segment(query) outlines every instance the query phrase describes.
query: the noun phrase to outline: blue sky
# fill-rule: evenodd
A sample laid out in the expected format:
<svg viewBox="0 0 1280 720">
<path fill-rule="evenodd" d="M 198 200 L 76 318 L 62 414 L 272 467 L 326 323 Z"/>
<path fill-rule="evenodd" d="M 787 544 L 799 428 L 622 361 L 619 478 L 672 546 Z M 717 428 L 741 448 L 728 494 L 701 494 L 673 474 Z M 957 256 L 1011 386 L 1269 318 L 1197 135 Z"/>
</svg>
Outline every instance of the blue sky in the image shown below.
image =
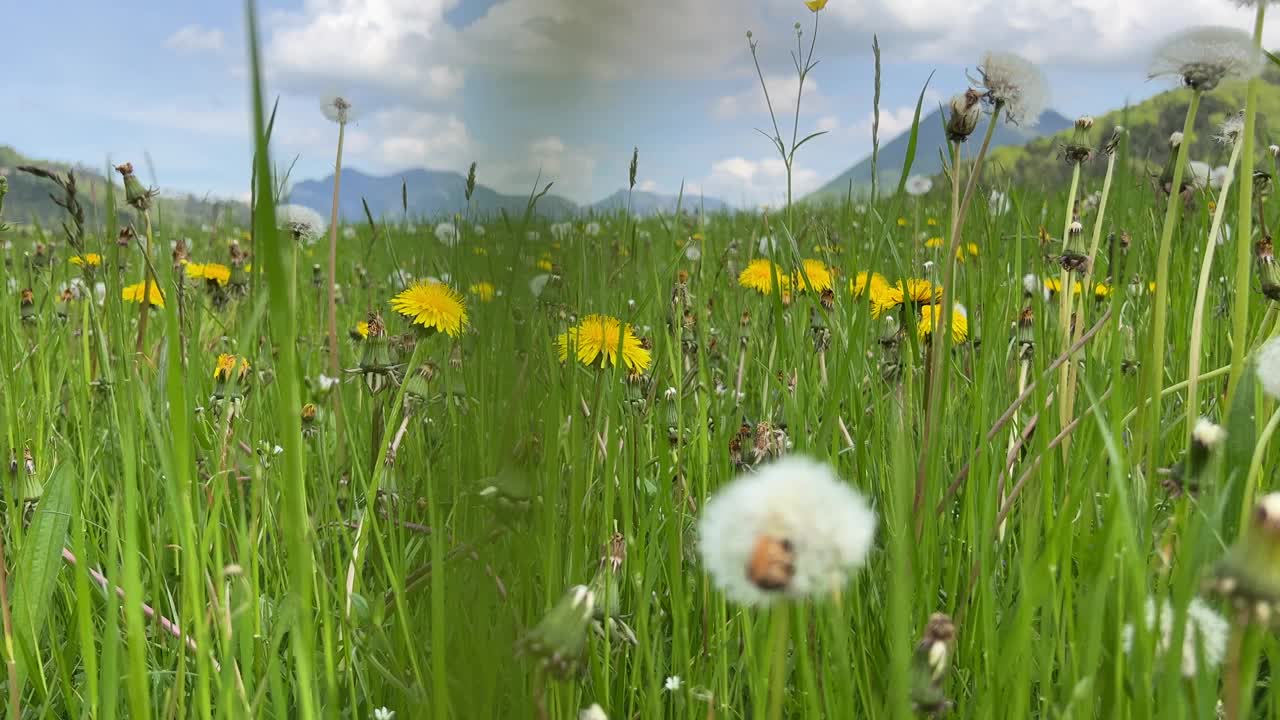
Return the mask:
<svg viewBox="0 0 1280 720">
<path fill-rule="evenodd" d="M 774 99 L 796 93 L 790 59 L 796 20 L 810 33 L 812 17 L 799 0 L 297 0 L 261 4 L 269 90 L 281 98 L 275 160 L 297 179 L 319 178 L 331 171 L 337 129 L 318 111 L 321 97 L 339 93 L 356 103 L 358 119 L 349 129 L 346 165 L 379 174 L 420 167 L 463 171 L 475 159 L 481 182 L 506 192 L 525 193 L 540 171 L 563 194 L 581 203 L 601 198 L 624 185 L 632 147 L 640 148 L 640 180 L 644 187 L 672 193 L 681 185 L 745 206 L 778 202 L 785 186 L 780 164 L 756 129 L 769 124 L 744 34 L 752 29 Z M 0 141 L 30 156 L 96 165 L 129 160 L 144 169 L 150 156 L 161 191 L 245 197 L 250 153 L 243 4 L 231 0 L 191 3 L 127 1 L 112 3 L 14 3 L 6 7 L 5 122 Z M 1042 64 L 1049 78 L 1051 106 L 1069 116 L 1103 112 L 1169 87 L 1145 79 L 1144 66 L 1152 45 L 1169 33 L 1196 23 L 1250 27 L 1251 15 L 1228 0 L 1179 0 L 1176 13 L 1162 0 L 832 0 L 819 18 L 817 66 L 802 102 L 801 131 L 831 130 L 801 150 L 796 167 L 797 191 L 812 189 L 869 153 L 872 98 L 871 32 L 878 32 L 883 53 L 882 134 L 890 137 L 909 123 L 911 107 L 930 72 L 935 72 L 928 100 L 934 104 L 966 87 L 965 74 L 987 49 L 1015 50 Z M 789 115 L 793 100 L 776 103 Z"/>
</svg>

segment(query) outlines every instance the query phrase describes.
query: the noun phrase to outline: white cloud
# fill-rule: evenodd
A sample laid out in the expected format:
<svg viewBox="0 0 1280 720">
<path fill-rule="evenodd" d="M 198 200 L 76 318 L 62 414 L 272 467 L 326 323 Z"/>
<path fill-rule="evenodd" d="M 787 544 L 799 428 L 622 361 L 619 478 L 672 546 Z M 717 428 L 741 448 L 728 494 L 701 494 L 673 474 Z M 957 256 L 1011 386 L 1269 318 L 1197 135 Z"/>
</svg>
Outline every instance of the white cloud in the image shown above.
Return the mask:
<svg viewBox="0 0 1280 720">
<path fill-rule="evenodd" d="M 644 180 L 638 183 L 638 189 L 644 192 L 656 192 L 660 189 L 658 183 L 652 180 Z"/>
<path fill-rule="evenodd" d="M 764 78 L 769 95 L 767 101 L 758 77 L 749 87 L 738 93 L 717 98 L 712 107 L 713 116 L 721 120 L 731 120 L 747 114 L 763 115 L 767 120 L 770 104 L 780 124 L 789 123 L 794 113 L 796 98 L 800 89 L 798 76 L 793 73 L 765 73 Z M 828 104 L 827 99 L 820 94 L 816 80 L 810 75 L 803 86 L 802 111 L 820 110 Z"/>
<path fill-rule="evenodd" d="M 191 24 L 180 28 L 165 41 L 165 47 L 182 52 L 215 52 L 223 49 L 225 42 L 225 37 L 222 30 L 214 28 L 206 28 L 196 24 Z"/>
<path fill-rule="evenodd" d="M 785 203 L 787 186 L 786 166 L 780 158 L 775 157 L 753 160 L 740 156 L 734 156 L 715 162 L 708 177 L 700 183 L 700 189 L 708 195 L 720 198 L 731 203 L 740 203 L 751 206 L 777 206 Z M 792 196 L 798 198 L 817 188 L 820 184 L 818 172 L 797 165 L 792 172 Z"/>
</svg>

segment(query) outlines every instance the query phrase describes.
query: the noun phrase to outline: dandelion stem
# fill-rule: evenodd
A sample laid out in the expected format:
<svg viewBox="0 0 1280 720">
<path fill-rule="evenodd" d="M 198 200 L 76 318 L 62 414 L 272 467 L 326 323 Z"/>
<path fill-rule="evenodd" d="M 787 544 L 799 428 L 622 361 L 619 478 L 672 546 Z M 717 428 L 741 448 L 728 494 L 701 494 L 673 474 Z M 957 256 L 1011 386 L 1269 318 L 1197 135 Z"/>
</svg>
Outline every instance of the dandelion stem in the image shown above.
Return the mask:
<svg viewBox="0 0 1280 720">
<path fill-rule="evenodd" d="M 135 353 L 142 353 L 150 308 L 150 294 L 151 284 L 156 282 L 150 266 L 151 251 L 153 239 L 152 225 L 149 210 L 142 210 L 145 226 L 144 265 L 140 307 L 140 314 L 135 349 Z"/>
<path fill-rule="evenodd" d="M 1189 355 L 1186 411 L 1187 415 L 1186 433 L 1189 438 L 1199 414 L 1198 389 L 1202 346 L 1205 302 L 1212 266 L 1226 205 L 1226 199 L 1232 185 L 1235 167 L 1240 157 L 1242 144 L 1240 137 L 1234 142 L 1228 165 L 1228 170 L 1220 192 L 1205 247 L 1199 278 L 1193 312 Z"/>
<path fill-rule="evenodd" d="M 1232 337 L 1237 340 L 1232 343 L 1231 360 L 1231 372 L 1228 380 L 1227 405 L 1231 404 L 1248 350 L 1244 343 L 1248 327 L 1248 308 L 1250 297 L 1250 254 L 1252 242 L 1252 189 L 1247 187 L 1239 194 L 1236 236 L 1235 291 L 1232 320 Z M 1240 175 L 1246 183 L 1251 182 L 1254 169 L 1254 148 L 1259 77 L 1253 77 L 1247 83 L 1244 123 L 1242 134 L 1243 144 L 1240 165 Z M 1255 51 L 1261 52 L 1263 27 L 1267 2 L 1257 2 L 1253 39 Z"/>
<path fill-rule="evenodd" d="M 768 720 L 780 720 L 783 716 L 783 702 L 785 695 L 786 669 L 789 638 L 789 624 L 791 609 L 787 603 L 779 603 L 774 609 L 771 627 L 770 647 L 772 664 L 770 673 L 769 708 Z"/>
<path fill-rule="evenodd" d="M 1146 440 L 1146 465 L 1149 473 L 1154 471 L 1159 443 L 1166 337 L 1169 265 L 1173 235 L 1179 220 L 1183 199 L 1180 191 L 1194 124 L 1201 98 L 1201 91 L 1195 90 L 1188 105 L 1182 135 L 1183 139 L 1177 149 L 1165 218 L 1163 223 L 1157 259 L 1154 311 L 1149 346 L 1149 371 L 1146 396 L 1151 399 L 1146 423 L 1139 437 Z"/>
<path fill-rule="evenodd" d="M 1060 274 L 1058 325 L 1063 347 L 1070 347 L 1071 325 L 1071 312 L 1076 294 L 1071 279 L 1071 273 L 1064 264 Z M 1079 186 L 1081 171 L 1081 163 L 1074 163 L 1069 192 L 1067 196 L 1062 240 L 1064 251 L 1068 247 L 1075 214 L 1075 201 Z M 1058 388 L 1060 426 L 1064 427 L 1070 422 L 1072 414 L 1072 403 L 1067 394 L 1071 364 L 1069 356 L 1068 361 L 1060 368 Z M 1064 459 L 1067 455 L 1068 449 L 1064 444 Z M 1079 294 L 1083 295 L 1084 287 Z"/>
<path fill-rule="evenodd" d="M 327 314 L 329 361 L 329 372 L 334 377 L 340 377 L 339 345 L 337 336 L 336 295 L 337 236 L 338 236 L 340 188 L 345 131 L 345 121 L 340 121 L 339 126 L 329 236 L 327 297 Z M 340 473 L 345 462 L 346 446 L 344 439 L 344 420 L 341 387 L 334 394 L 333 409 L 336 429 L 337 467 Z"/>
<path fill-rule="evenodd" d="M 1273 413 L 1257 439 L 1251 459 L 1246 478 L 1240 522 L 1240 527 L 1246 527 L 1249 517 L 1249 513 L 1254 506 L 1254 497 L 1257 486 L 1257 481 L 1267 446 L 1280 423 L 1280 408 L 1277 408 Z"/>
</svg>

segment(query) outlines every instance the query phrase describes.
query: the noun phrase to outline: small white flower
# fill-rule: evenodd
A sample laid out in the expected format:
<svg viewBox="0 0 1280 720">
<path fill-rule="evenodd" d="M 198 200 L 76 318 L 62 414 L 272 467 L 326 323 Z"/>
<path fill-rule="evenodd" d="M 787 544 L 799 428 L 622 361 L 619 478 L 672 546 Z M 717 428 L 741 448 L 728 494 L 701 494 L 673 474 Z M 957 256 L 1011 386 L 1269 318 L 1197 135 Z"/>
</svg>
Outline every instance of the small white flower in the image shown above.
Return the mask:
<svg viewBox="0 0 1280 720">
<path fill-rule="evenodd" d="M 326 118 L 333 122 L 344 125 L 355 119 L 355 113 L 352 104 L 345 98 L 338 96 L 330 96 L 322 99 L 321 106 L 322 112 Z"/>
<path fill-rule="evenodd" d="M 926 260 L 923 264 L 923 270 L 927 273 L 932 271 L 935 265 L 935 263 L 931 260 Z"/>
<path fill-rule="evenodd" d="M 298 241 L 308 245 L 314 244 L 326 232 L 327 224 L 323 217 L 314 209 L 300 205 L 292 204 L 286 204 L 277 207 L 277 219 L 280 227 L 292 233 Z"/>
<path fill-rule="evenodd" d="M 590 222 L 584 227 L 585 234 L 589 237 L 594 237 L 599 235 L 601 231 L 601 225 L 597 222 Z"/>
<path fill-rule="evenodd" d="M 1211 668 L 1220 664 L 1225 654 L 1229 625 L 1223 617 L 1198 598 L 1193 598 L 1187 608 L 1181 663 L 1181 674 L 1189 679 L 1198 673 L 1197 657 L 1202 650 L 1206 664 Z M 1158 656 L 1169 651 L 1174 630 L 1174 611 L 1168 600 L 1162 600 L 1158 613 L 1154 599 L 1148 598 L 1145 610 L 1145 624 L 1148 631 L 1157 633 L 1156 650 Z M 1131 623 L 1124 626 L 1123 637 L 1125 652 L 1132 652 L 1135 629 Z"/>
<path fill-rule="evenodd" d="M 1280 399 L 1280 337 L 1269 339 L 1257 350 L 1255 358 L 1257 378 L 1267 393 L 1275 399 Z"/>
<path fill-rule="evenodd" d="M 926 176 L 918 175 L 912 175 L 907 180 L 905 184 L 905 189 L 908 194 L 912 196 L 920 196 L 929 192 L 933 188 L 933 183 L 932 179 Z"/>
<path fill-rule="evenodd" d="M 278 444 L 273 446 L 272 451 L 272 455 L 279 455 L 284 452 L 284 448 Z"/>
<path fill-rule="evenodd" d="M 579 716 L 579 720 L 608 720 L 607 715 L 599 704 L 593 703 L 591 706 L 580 711 Z"/>
<path fill-rule="evenodd" d="M 695 244 L 689 244 L 685 250 L 685 257 L 689 260 L 695 262 L 701 259 L 702 254 L 700 248 Z"/>
<path fill-rule="evenodd" d="M 980 82 L 990 102 L 1002 104 L 1007 122 L 1016 126 L 1035 127 L 1047 103 L 1047 85 L 1044 74 L 1035 64 L 1016 54 L 1000 52 L 988 52 L 983 58 L 979 71 L 981 78 L 974 82 Z"/>
<path fill-rule="evenodd" d="M 668 676 L 664 683 L 664 689 L 673 692 L 678 691 L 682 685 L 682 679 L 678 676 Z"/>
<path fill-rule="evenodd" d="M 1167 38 L 1155 51 L 1148 69 L 1150 77 L 1178 76 L 1185 85 L 1200 91 L 1212 91 L 1223 79 L 1247 79 L 1260 74 L 1264 65 L 1264 57 L 1254 46 L 1251 36 L 1245 31 L 1227 27 L 1206 26 L 1187 29 Z"/>
<path fill-rule="evenodd" d="M 740 476 L 718 491 L 706 504 L 699 522 L 699 549 L 705 569 L 731 600 L 746 604 L 768 604 L 780 596 L 795 598 L 825 594 L 839 589 L 846 583 L 850 572 L 863 564 L 873 542 L 877 520 L 866 499 L 851 486 L 839 480 L 830 466 L 799 456 L 789 456 Z"/>
<path fill-rule="evenodd" d="M 634 311 L 637 305 L 635 298 L 629 298 L 627 302 L 628 308 Z"/>
<path fill-rule="evenodd" d="M 434 228 L 434 233 L 438 241 L 451 248 L 457 244 L 459 236 L 456 226 L 448 222 L 441 222 Z"/>
<path fill-rule="evenodd" d="M 390 710 L 384 706 L 374 710 L 373 717 L 374 720 L 393 720 L 395 716 L 395 711 Z"/>
</svg>

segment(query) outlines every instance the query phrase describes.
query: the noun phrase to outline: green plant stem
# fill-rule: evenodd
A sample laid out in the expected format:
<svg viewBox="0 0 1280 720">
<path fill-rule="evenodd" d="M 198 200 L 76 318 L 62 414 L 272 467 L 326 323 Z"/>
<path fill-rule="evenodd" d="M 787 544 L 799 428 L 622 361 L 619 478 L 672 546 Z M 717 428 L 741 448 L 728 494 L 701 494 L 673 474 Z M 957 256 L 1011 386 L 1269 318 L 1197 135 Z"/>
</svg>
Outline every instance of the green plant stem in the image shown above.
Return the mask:
<svg viewBox="0 0 1280 720">
<path fill-rule="evenodd" d="M 1183 201 L 1180 190 L 1193 130 L 1202 92 L 1194 91 L 1188 105 L 1183 128 L 1182 141 L 1177 149 L 1167 207 L 1158 248 L 1154 310 L 1148 353 L 1147 397 L 1151 400 L 1145 425 L 1140 435 L 1146 442 L 1146 467 L 1149 474 L 1154 472 L 1159 443 L 1167 317 L 1169 262 L 1173 236 L 1178 222 Z"/>
<path fill-rule="evenodd" d="M 1225 211 L 1227 198 L 1233 181 L 1235 167 L 1240 157 L 1242 144 L 1238 138 L 1233 146 L 1228 165 L 1228 171 L 1219 195 L 1204 251 L 1193 312 L 1189 354 L 1186 414 L 1186 433 L 1189 438 L 1199 414 L 1198 388 L 1203 338 L 1204 310 L 1213 261 Z"/>
<path fill-rule="evenodd" d="M 785 695 L 787 657 L 789 638 L 789 624 L 791 609 L 787 603 L 779 603 L 774 609 L 771 626 L 770 644 L 771 660 L 768 720 L 781 720 Z"/>
<path fill-rule="evenodd" d="M 331 217 L 329 231 L 329 243 L 327 287 L 327 323 L 328 327 L 329 371 L 332 377 L 342 378 L 337 328 L 336 294 L 337 241 L 338 237 L 340 189 L 345 131 L 345 122 L 339 122 L 339 131 L 335 167 Z M 340 474 L 345 464 L 346 449 L 341 384 L 334 391 L 333 408 L 336 432 L 337 461 L 336 468 Z"/>
<path fill-rule="evenodd" d="M 149 210 L 143 210 L 142 214 L 144 219 L 146 235 L 144 249 L 143 277 L 141 294 L 139 323 L 135 347 L 135 353 L 142 353 L 144 344 L 150 306 L 150 283 L 154 283 L 155 279 L 150 270 L 151 249 L 153 242 L 153 234 Z"/>
<path fill-rule="evenodd" d="M 1228 381 L 1227 403 L 1229 408 L 1249 349 L 1245 345 L 1248 327 L 1248 309 L 1250 298 L 1250 259 L 1252 240 L 1252 188 L 1247 185 L 1239 195 L 1236 233 L 1236 257 L 1234 299 L 1232 310 L 1232 332 L 1231 371 Z M 1240 175 L 1245 183 L 1251 183 L 1254 169 L 1254 148 L 1259 77 L 1249 79 L 1247 85 Z M 1263 28 L 1267 3 L 1260 1 L 1257 5 L 1253 38 L 1255 51 L 1261 52 Z"/>
<path fill-rule="evenodd" d="M 1070 271 L 1063 266 L 1060 276 L 1058 322 L 1059 328 L 1058 335 L 1062 341 L 1064 349 L 1070 347 L 1071 324 L 1070 317 L 1075 295 Z M 1059 369 L 1058 395 L 1060 424 L 1063 428 L 1071 421 L 1073 409 L 1067 391 L 1072 361 L 1070 357 Z M 1075 200 L 1080 181 L 1081 167 L 1080 163 L 1075 163 L 1066 203 L 1062 242 L 1065 249 L 1069 241 L 1070 230 L 1074 217 Z M 1068 451 L 1067 444 L 1063 444 L 1063 451 L 1066 458 Z M 1081 294 L 1083 297 L 1084 289 L 1082 284 Z"/>
</svg>

